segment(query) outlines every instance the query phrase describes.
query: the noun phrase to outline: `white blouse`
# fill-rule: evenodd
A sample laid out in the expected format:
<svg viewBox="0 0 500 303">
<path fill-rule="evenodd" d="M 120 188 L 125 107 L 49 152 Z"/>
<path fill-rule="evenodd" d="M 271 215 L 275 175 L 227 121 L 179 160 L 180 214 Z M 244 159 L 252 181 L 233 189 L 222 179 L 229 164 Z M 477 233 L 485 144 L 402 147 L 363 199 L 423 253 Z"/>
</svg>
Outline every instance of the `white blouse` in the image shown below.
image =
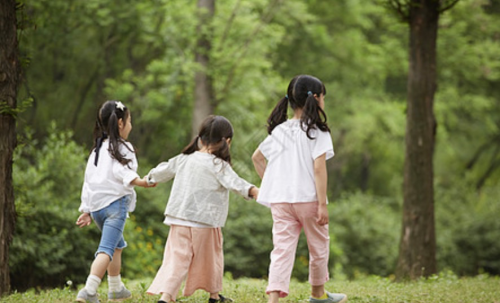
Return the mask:
<svg viewBox="0 0 500 303">
<path fill-rule="evenodd" d="M 249 199 L 249 189 L 254 186 L 238 176 L 228 163 L 208 153 L 195 152 L 189 155 L 181 154 L 171 159 L 167 162 L 163 162 L 149 172 L 147 179 L 149 183 L 166 182 L 175 177 L 165 212 L 166 217 L 165 224 L 179 224 L 189 226 L 201 226 L 206 227 L 224 227 L 227 218 L 229 203 L 229 190 Z M 182 221 L 190 221 L 183 224 Z"/>
<path fill-rule="evenodd" d="M 124 142 L 130 149 L 122 145 L 120 149 L 121 154 L 127 159 L 131 159 L 128 165 L 124 165 L 112 158 L 109 150 L 109 140 L 105 140 L 102 144 L 99 154 L 97 166 L 94 164 L 96 155 L 94 149 L 89 156 L 85 172 L 85 177 L 81 194 L 81 204 L 78 211 L 87 213 L 97 211 L 106 207 L 123 196 L 129 195 L 132 199 L 129 208 L 130 213 L 135 209 L 136 201 L 136 194 L 133 185 L 129 184 L 136 178 L 140 178 L 136 171 L 138 166 L 135 152 L 133 152 L 133 146 L 128 142 Z"/>
<path fill-rule="evenodd" d="M 267 164 L 262 181 L 257 202 L 265 205 L 271 203 L 285 203 L 316 202 L 317 198 L 315 182 L 314 167 L 314 160 L 325 153 L 327 160 L 334 156 L 333 146 L 331 136 L 329 132 L 316 129 L 311 129 L 310 134 L 314 139 L 309 139 L 302 127 L 299 119 L 291 119 L 277 126 L 267 138 L 259 145 L 259 149 L 267 160 Z"/>
</svg>

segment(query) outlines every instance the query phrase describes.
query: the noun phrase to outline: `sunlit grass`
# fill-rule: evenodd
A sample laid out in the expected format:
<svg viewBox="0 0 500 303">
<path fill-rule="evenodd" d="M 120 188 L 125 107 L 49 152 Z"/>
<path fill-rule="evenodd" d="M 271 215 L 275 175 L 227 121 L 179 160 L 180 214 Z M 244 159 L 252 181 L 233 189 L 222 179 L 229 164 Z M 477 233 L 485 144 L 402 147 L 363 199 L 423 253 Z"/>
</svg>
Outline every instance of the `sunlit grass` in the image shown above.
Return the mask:
<svg viewBox="0 0 500 303">
<path fill-rule="evenodd" d="M 474 302 L 487 303 L 500 303 L 500 279 L 496 277 L 490 277 L 483 275 L 471 278 L 459 278 L 452 274 L 442 274 L 431 278 L 407 283 L 394 283 L 390 279 L 377 277 L 366 277 L 351 281 L 343 281 L 331 280 L 326 285 L 327 290 L 334 292 L 342 292 L 347 294 L 350 302 L 377 303 L 387 302 L 402 303 L 439 303 L 456 302 L 470 303 Z M 254 302 L 267 302 L 267 297 L 264 293 L 266 285 L 265 279 L 252 279 L 246 278 L 233 280 L 229 275 L 224 280 L 224 295 L 232 298 L 237 302 L 247 303 Z M 16 302 L 72 302 L 78 293 L 76 289 L 65 288 L 63 289 L 44 290 L 38 291 L 32 290 L 22 293 L 16 293 L 3 297 L 0 301 L 5 303 Z M 125 280 L 127 286 L 133 293 L 133 299 L 126 301 L 130 303 L 141 302 L 157 302 L 158 296 L 148 296 L 145 292 L 151 281 L 152 280 Z M 308 283 L 292 281 L 290 288 L 290 295 L 280 301 L 284 303 L 297 302 L 307 302 L 309 295 L 310 287 Z M 208 294 L 203 291 L 197 291 L 193 296 L 186 298 L 179 295 L 178 302 L 194 303 L 196 302 L 208 302 Z M 105 283 L 99 288 L 100 302 L 107 302 L 107 287 Z"/>
</svg>

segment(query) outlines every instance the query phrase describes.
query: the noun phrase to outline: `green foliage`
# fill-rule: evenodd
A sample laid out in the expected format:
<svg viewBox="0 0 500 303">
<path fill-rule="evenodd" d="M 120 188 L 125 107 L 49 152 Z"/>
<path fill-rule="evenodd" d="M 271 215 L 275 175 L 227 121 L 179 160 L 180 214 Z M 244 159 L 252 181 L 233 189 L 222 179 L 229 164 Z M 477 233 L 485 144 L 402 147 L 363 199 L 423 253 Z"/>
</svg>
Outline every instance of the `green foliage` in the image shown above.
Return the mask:
<svg viewBox="0 0 500 303">
<path fill-rule="evenodd" d="M 485 272 L 495 275 L 500 275 L 500 263 L 498 259 L 500 248 L 498 241 L 500 234 L 500 223 L 498 219 L 500 208 L 498 202 L 499 188 L 490 188 L 484 190 L 479 194 L 471 190 L 466 192 L 455 189 L 439 192 L 436 202 L 438 257 L 440 267 L 449 269 L 461 275 L 475 275 Z"/>
<path fill-rule="evenodd" d="M 270 209 L 259 204 L 251 200 L 247 201 L 239 197 L 232 195 L 230 203 L 230 207 L 228 220 L 225 228 L 223 228 L 224 242 L 225 266 L 225 270 L 232 273 L 234 277 L 255 277 L 259 278 L 267 276 L 269 264 L 269 258 L 272 247 L 272 219 Z"/>
<path fill-rule="evenodd" d="M 374 275 L 389 276 L 394 272 L 398 251 L 398 243 L 401 223 L 399 218 L 400 208 L 398 202 L 392 199 L 375 197 L 358 193 L 344 196 L 334 203 L 331 213 L 330 232 L 334 234 L 342 253 L 341 258 L 333 258 L 333 262 L 342 264 L 343 273 L 353 279 L 359 275 Z"/>
<path fill-rule="evenodd" d="M 197 32 L 196 3 L 179 0 L 158 0 L 121 3 L 109 0 L 80 0 L 72 1 L 24 0 L 24 13 L 20 36 L 20 54 L 26 59 L 25 80 L 18 97 L 26 101 L 19 106 L 18 126 L 24 138 L 17 150 L 14 169 L 17 211 L 20 215 L 11 254 L 14 281 L 27 271 L 34 273 L 30 285 L 59 285 L 69 278 L 78 283 L 86 276 L 98 239 L 96 227 L 81 229 L 74 228 L 87 152 L 81 145 L 89 147 L 97 106 L 106 99 L 120 99 L 131 109 L 134 127 L 129 140 L 138 148 L 140 176 L 153 166 L 177 154 L 191 140 L 191 120 L 195 71 L 199 68 L 194 62 Z M 335 277 L 355 277 L 368 274 L 388 276 L 392 273 L 397 252 L 403 177 L 408 28 L 389 15 L 379 1 L 218 0 L 212 26 L 214 31 L 209 70 L 215 89 L 215 113 L 227 116 L 233 123 L 235 134 L 232 150 L 235 171 L 258 186 L 259 181 L 249 157 L 266 135 L 265 124 L 270 111 L 285 92 L 289 80 L 297 74 L 308 73 L 320 77 L 327 86 L 326 109 L 337 156 L 328 162 L 329 180 L 331 249 L 330 270 Z M 483 271 L 498 275 L 498 224 L 495 218 L 500 170 L 498 85 L 500 77 L 499 7 L 496 1 L 460 0 L 454 8 L 441 16 L 438 43 L 438 88 L 435 100 L 437 132 L 434 162 L 436 215 L 439 268 L 452 270 L 458 274 L 473 275 Z M 224 229 L 226 269 L 236 276 L 266 277 L 271 248 L 271 221 L 269 209 L 232 195 L 229 221 Z M 161 185 L 153 189 L 138 189 L 137 209 L 127 223 L 125 234 L 129 246 L 124 252 L 124 277 L 153 277 L 161 262 L 168 229 L 162 222 L 170 185 Z M 306 280 L 308 256 L 305 239 L 301 236 L 293 277 Z M 384 301 L 386 296 L 379 294 L 355 298 L 361 302 Z M 61 131 L 50 124 L 55 120 Z M 0 111 L 11 110 L 0 104 Z M 23 133 L 28 124 L 33 130 Z M 401 302 L 412 298 L 399 296 Z"/>
<path fill-rule="evenodd" d="M 55 123 L 52 123 L 48 130 L 49 135 L 45 142 L 33 141 L 29 130 L 26 137 L 19 139 L 21 143 L 16 150 L 14 162 L 13 175 L 15 187 L 16 205 L 18 216 L 13 242 L 10 248 L 10 258 L 9 263 L 12 280 L 12 288 L 20 290 L 41 285 L 54 287 L 63 285 L 67 279 L 73 279 L 77 282 L 82 282 L 88 271 L 90 259 L 95 250 L 95 239 L 98 235 L 95 230 L 79 230 L 75 224 L 79 202 L 86 152 L 71 139 L 72 133 L 57 130 Z"/>
</svg>

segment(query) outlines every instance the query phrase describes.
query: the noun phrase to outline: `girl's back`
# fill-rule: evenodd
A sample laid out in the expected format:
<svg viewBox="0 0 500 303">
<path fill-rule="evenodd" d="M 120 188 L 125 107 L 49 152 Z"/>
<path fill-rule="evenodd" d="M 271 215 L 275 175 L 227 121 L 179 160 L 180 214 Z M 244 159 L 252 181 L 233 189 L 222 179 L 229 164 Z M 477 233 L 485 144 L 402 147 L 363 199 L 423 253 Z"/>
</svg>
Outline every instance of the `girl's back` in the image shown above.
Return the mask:
<svg viewBox="0 0 500 303">
<path fill-rule="evenodd" d="M 314 174 L 314 159 L 326 152 L 327 159 L 333 157 L 334 153 L 329 132 L 311 129 L 309 134 L 315 139 L 309 139 L 299 119 L 291 119 L 277 126 L 267 138 L 260 144 L 259 149 L 268 161 L 258 201 L 270 203 L 277 202 L 310 202 L 317 201 Z"/>
</svg>

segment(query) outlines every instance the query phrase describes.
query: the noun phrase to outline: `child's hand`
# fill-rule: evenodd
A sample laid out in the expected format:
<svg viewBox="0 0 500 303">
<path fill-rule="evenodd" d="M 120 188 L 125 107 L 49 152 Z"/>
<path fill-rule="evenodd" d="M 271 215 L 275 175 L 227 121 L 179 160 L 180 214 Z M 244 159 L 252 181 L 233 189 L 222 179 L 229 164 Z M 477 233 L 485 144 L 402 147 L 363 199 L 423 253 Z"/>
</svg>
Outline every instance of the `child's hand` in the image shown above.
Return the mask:
<svg viewBox="0 0 500 303">
<path fill-rule="evenodd" d="M 328 211 L 326 204 L 322 204 L 318 205 L 318 216 L 317 223 L 320 225 L 324 225 L 328 224 L 329 220 Z"/>
<path fill-rule="evenodd" d="M 143 177 L 142 179 L 136 178 L 131 182 L 132 185 L 137 186 L 148 188 L 149 187 L 156 187 L 157 183 L 149 184 L 146 178 L 148 177 Z"/>
<path fill-rule="evenodd" d="M 255 187 L 251 187 L 251 189 L 249 191 L 249 196 L 254 199 L 257 200 L 257 199 L 259 192 L 259 188 Z"/>
<path fill-rule="evenodd" d="M 90 225 L 92 221 L 91 217 L 89 213 L 84 213 L 80 215 L 77 220 L 76 223 L 80 228 Z"/>
</svg>

